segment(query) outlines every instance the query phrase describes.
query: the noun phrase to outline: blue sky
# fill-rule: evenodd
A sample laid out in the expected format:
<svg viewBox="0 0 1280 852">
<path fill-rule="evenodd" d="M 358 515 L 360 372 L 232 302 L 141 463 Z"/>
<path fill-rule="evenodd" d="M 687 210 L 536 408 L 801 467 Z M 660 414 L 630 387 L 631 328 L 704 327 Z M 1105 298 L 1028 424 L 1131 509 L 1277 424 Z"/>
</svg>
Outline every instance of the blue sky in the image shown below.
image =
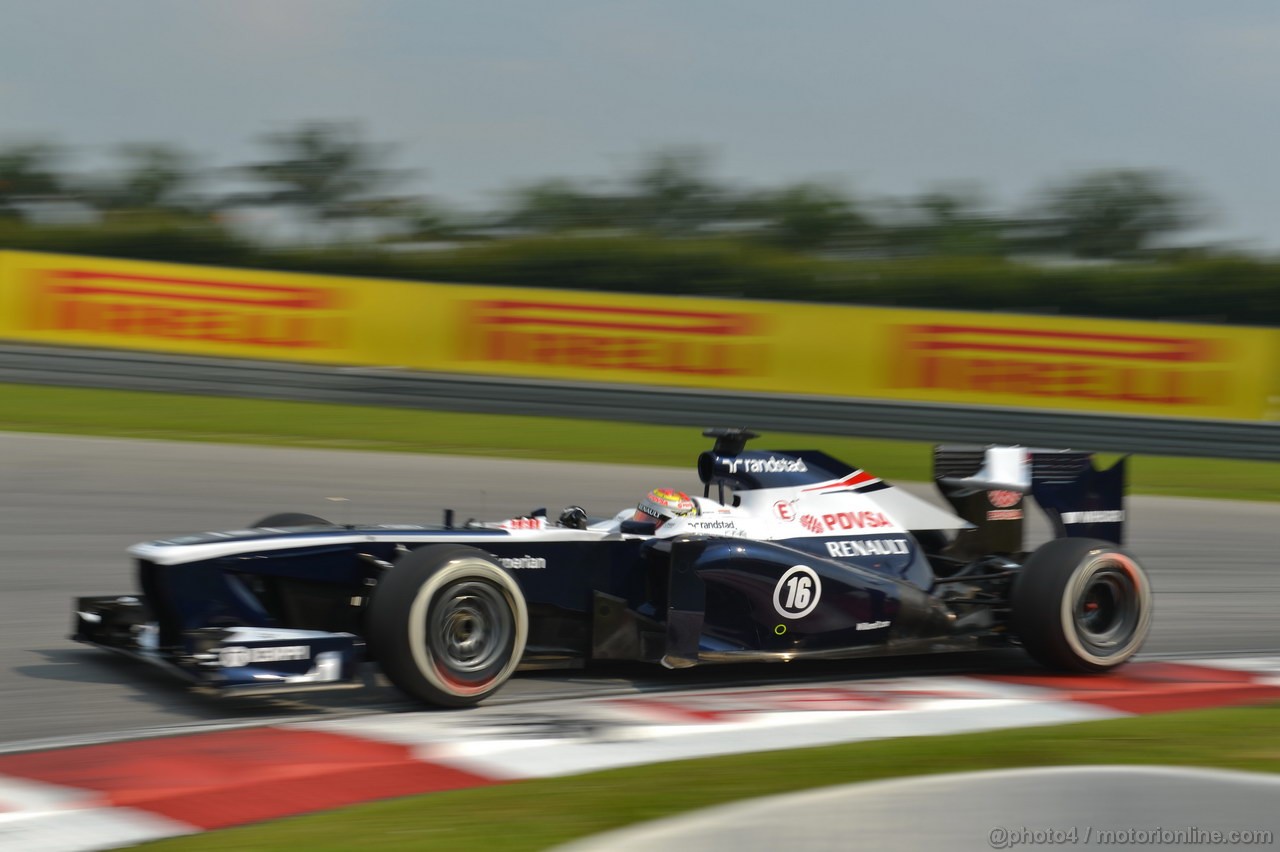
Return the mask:
<svg viewBox="0 0 1280 852">
<path fill-rule="evenodd" d="M 1217 3 L 1176 0 L 921 0 L 776 3 L 759 0 L 456 2 L 452 0 L 110 0 L 6 0 L 0 35 L 0 142 L 43 136 L 72 146 L 86 168 L 100 162 L 109 146 L 129 140 L 181 143 L 213 166 L 254 160 L 258 136 L 311 119 L 358 119 L 371 140 L 397 143 L 396 164 L 423 170 L 411 189 L 481 207 L 515 184 L 548 176 L 613 176 L 629 168 L 646 152 L 673 145 L 700 145 L 715 155 L 715 173 L 726 180 L 761 186 L 812 178 L 835 181 L 862 197 L 901 196 L 966 181 L 984 188 L 996 207 L 1013 208 L 1046 183 L 1088 168 L 1135 167 L 1171 170 L 1208 201 L 1215 235 L 1255 248 L 1280 249 L 1280 212 L 1272 152 L 1280 132 L 1280 5 L 1271 0 Z"/>
</svg>

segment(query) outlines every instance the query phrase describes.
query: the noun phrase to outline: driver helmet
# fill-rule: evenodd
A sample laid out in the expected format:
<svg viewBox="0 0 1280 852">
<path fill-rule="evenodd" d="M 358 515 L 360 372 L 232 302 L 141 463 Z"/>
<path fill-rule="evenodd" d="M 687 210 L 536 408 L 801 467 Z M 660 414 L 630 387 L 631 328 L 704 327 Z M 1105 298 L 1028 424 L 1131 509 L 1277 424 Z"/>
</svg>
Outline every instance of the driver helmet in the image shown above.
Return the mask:
<svg viewBox="0 0 1280 852">
<path fill-rule="evenodd" d="M 655 488 L 639 502 L 633 520 L 655 522 L 658 528 L 668 520 L 675 517 L 697 515 L 698 511 L 697 505 L 689 495 L 681 491 L 665 488 Z"/>
</svg>

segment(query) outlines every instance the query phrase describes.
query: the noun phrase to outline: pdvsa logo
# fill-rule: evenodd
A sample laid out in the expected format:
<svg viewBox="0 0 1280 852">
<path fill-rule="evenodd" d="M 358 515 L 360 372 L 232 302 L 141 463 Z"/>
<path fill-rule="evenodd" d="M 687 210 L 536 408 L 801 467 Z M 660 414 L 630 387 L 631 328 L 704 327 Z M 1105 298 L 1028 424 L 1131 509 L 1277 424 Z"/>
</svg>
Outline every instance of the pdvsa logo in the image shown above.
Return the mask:
<svg viewBox="0 0 1280 852">
<path fill-rule="evenodd" d="M 987 492 L 988 499 L 992 506 L 996 508 L 1005 509 L 1011 508 L 1017 505 L 1022 497 L 1021 493 L 1017 491 L 1007 490 L 991 490 Z"/>
<path fill-rule="evenodd" d="M 873 511 L 859 511 L 857 512 L 843 512 L 831 513 L 822 515 L 822 522 L 827 530 L 846 530 L 889 527 L 891 523 L 882 513 Z"/>
<path fill-rule="evenodd" d="M 989 504 L 993 507 L 986 512 L 986 520 L 991 521 L 1008 521 L 1023 520 L 1024 514 L 1020 507 L 1022 496 L 1021 492 L 1010 490 L 990 490 L 986 492 Z"/>
<path fill-rule="evenodd" d="M 806 514 L 800 517 L 800 524 L 808 531 L 815 534 L 821 534 L 826 531 L 821 520 L 817 517 L 811 514 Z"/>
</svg>

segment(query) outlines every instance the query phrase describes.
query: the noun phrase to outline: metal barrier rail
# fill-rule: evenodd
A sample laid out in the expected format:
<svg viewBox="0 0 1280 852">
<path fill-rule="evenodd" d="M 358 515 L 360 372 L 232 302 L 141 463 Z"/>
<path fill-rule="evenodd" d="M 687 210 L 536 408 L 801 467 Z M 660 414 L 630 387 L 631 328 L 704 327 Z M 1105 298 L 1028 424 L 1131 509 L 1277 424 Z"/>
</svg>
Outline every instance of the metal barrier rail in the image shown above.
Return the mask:
<svg viewBox="0 0 1280 852">
<path fill-rule="evenodd" d="M 0 382 L 119 389 L 489 413 L 533 415 L 696 426 L 747 425 L 757 429 L 940 442 L 1013 443 L 1149 454 L 1280 460 L 1280 423 L 1161 418 L 792 395 L 764 394 L 450 375 L 379 368 L 353 368 L 86 349 L 0 345 Z"/>
</svg>

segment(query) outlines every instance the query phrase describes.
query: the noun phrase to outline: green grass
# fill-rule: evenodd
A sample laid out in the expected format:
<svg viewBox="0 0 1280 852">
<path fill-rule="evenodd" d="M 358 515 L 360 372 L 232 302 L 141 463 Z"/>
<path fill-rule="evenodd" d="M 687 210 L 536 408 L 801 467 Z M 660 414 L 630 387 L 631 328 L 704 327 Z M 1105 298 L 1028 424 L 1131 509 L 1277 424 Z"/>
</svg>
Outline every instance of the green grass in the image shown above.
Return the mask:
<svg viewBox="0 0 1280 852">
<path fill-rule="evenodd" d="M 332 812 L 145 845 L 147 852 L 195 852 L 230 849 L 252 852 L 347 850 L 414 850 L 426 848 L 488 850 L 541 849 L 576 838 L 635 823 L 738 800 L 851 782 L 946 772 L 1034 766 L 1100 764 L 1147 764 L 1226 768 L 1280 772 L 1280 705 L 1189 712 L 1076 724 L 948 736 L 904 738 L 781 752 L 768 752 L 662 764 L 378 802 Z"/>
<path fill-rule="evenodd" d="M 708 443 L 695 428 L 503 415 L 482 415 L 402 409 L 22 385 L 0 384 L 0 430 L 14 431 L 304 447 L 490 456 L 676 466 L 689 466 Z M 1280 463 L 1139 456 L 1132 460 L 1131 490 L 1138 493 L 1254 500 L 1280 500 Z M 779 448 L 816 447 L 892 480 L 929 480 L 931 448 L 926 443 L 820 435 L 768 432 L 764 445 Z M 717 425 L 715 415 L 709 412 L 707 425 Z"/>
</svg>

